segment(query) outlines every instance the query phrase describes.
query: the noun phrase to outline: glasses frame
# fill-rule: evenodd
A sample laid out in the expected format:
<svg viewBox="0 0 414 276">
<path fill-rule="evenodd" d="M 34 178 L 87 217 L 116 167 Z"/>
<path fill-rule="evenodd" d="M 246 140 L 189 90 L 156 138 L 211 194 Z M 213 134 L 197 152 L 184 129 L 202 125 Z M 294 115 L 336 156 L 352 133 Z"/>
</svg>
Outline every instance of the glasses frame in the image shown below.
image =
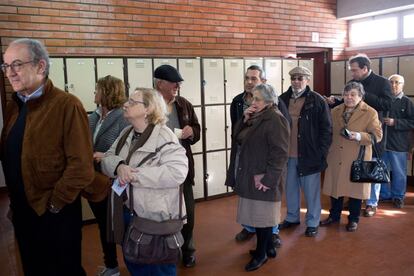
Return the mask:
<svg viewBox="0 0 414 276">
<path fill-rule="evenodd" d="M 133 98 L 129 98 L 126 102 L 127 102 L 129 106 L 133 106 L 139 104 L 143 104 L 145 107 L 145 102 L 132 99 Z"/>
<path fill-rule="evenodd" d="M 7 70 L 9 69 L 16 73 L 21 71 L 23 65 L 34 62 L 34 60 L 29 61 L 25 62 L 23 62 L 19 60 L 15 60 L 10 64 L 4 63 L 0 66 L 3 73 L 7 74 Z"/>
<path fill-rule="evenodd" d="M 294 80 L 302 81 L 306 79 L 305 76 L 291 76 L 291 81 L 296 81 Z"/>
</svg>

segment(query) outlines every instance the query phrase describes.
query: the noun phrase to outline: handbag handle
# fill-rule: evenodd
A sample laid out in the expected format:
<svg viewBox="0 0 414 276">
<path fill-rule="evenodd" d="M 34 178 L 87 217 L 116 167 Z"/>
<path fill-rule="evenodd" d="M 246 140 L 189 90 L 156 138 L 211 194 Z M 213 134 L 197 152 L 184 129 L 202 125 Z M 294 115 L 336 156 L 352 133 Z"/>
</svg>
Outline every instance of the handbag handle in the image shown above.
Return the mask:
<svg viewBox="0 0 414 276">
<path fill-rule="evenodd" d="M 371 133 L 369 133 L 370 137 L 371 137 L 371 141 L 373 149 L 374 152 L 376 157 L 379 158 L 380 158 L 379 154 L 378 153 L 379 151 L 377 147 L 377 143 L 375 135 L 374 135 Z"/>
</svg>

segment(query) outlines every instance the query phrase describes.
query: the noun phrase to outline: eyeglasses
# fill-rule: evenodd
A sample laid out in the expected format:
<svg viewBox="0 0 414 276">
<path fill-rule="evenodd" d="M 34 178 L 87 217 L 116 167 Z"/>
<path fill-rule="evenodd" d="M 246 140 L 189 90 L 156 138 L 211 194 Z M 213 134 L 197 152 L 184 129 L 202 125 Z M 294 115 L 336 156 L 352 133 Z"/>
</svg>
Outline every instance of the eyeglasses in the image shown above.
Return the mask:
<svg viewBox="0 0 414 276">
<path fill-rule="evenodd" d="M 35 60 L 27 61 L 29 62 L 24 62 L 16 60 L 17 61 L 14 61 L 10 64 L 5 63 L 1 65 L 1 70 L 5 73 L 7 73 L 7 69 L 9 68 L 14 72 L 16 73 L 21 71 L 23 65 L 30 63 L 31 63 Z"/>
<path fill-rule="evenodd" d="M 256 102 L 264 101 L 262 100 L 264 99 L 255 96 L 253 96 L 252 100 Z"/>
<path fill-rule="evenodd" d="M 130 97 L 127 101 L 128 105 L 132 106 L 134 105 L 141 104 L 145 105 L 146 104 L 142 101 L 135 100 L 131 98 Z"/>
<path fill-rule="evenodd" d="M 291 76 L 291 81 L 296 81 L 294 80 L 303 81 L 304 80 L 304 76 Z"/>
<path fill-rule="evenodd" d="M 403 82 L 399 81 L 390 81 L 391 84 L 403 84 Z"/>
</svg>

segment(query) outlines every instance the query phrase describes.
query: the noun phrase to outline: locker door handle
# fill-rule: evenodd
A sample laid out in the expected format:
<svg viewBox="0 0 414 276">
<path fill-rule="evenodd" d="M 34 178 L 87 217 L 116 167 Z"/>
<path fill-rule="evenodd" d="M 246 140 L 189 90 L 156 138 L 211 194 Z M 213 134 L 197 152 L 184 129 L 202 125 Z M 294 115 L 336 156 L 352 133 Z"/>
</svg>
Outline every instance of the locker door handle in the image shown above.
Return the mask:
<svg viewBox="0 0 414 276">
<path fill-rule="evenodd" d="M 204 176 L 206 181 L 208 181 L 209 175 L 210 174 L 206 173 L 205 176 Z"/>
</svg>

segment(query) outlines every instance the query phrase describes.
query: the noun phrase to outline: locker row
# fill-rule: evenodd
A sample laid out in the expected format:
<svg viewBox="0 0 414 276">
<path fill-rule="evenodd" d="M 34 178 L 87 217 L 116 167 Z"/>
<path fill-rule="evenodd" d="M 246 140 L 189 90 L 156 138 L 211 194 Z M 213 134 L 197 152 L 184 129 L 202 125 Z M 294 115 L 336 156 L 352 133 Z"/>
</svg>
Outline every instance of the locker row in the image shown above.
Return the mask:
<svg viewBox="0 0 414 276">
<path fill-rule="evenodd" d="M 414 97 L 414 56 L 401 56 L 399 57 L 387 57 L 371 59 L 372 64 L 371 67 L 373 71 L 387 78 L 394 74 L 398 74 L 402 75 L 405 79 L 404 91 L 407 96 Z M 351 79 L 350 71 L 348 69 L 348 65 L 347 61 L 332 61 L 331 64 L 331 93 L 336 95 L 340 95 L 345 84 L 347 82 Z"/>
</svg>

